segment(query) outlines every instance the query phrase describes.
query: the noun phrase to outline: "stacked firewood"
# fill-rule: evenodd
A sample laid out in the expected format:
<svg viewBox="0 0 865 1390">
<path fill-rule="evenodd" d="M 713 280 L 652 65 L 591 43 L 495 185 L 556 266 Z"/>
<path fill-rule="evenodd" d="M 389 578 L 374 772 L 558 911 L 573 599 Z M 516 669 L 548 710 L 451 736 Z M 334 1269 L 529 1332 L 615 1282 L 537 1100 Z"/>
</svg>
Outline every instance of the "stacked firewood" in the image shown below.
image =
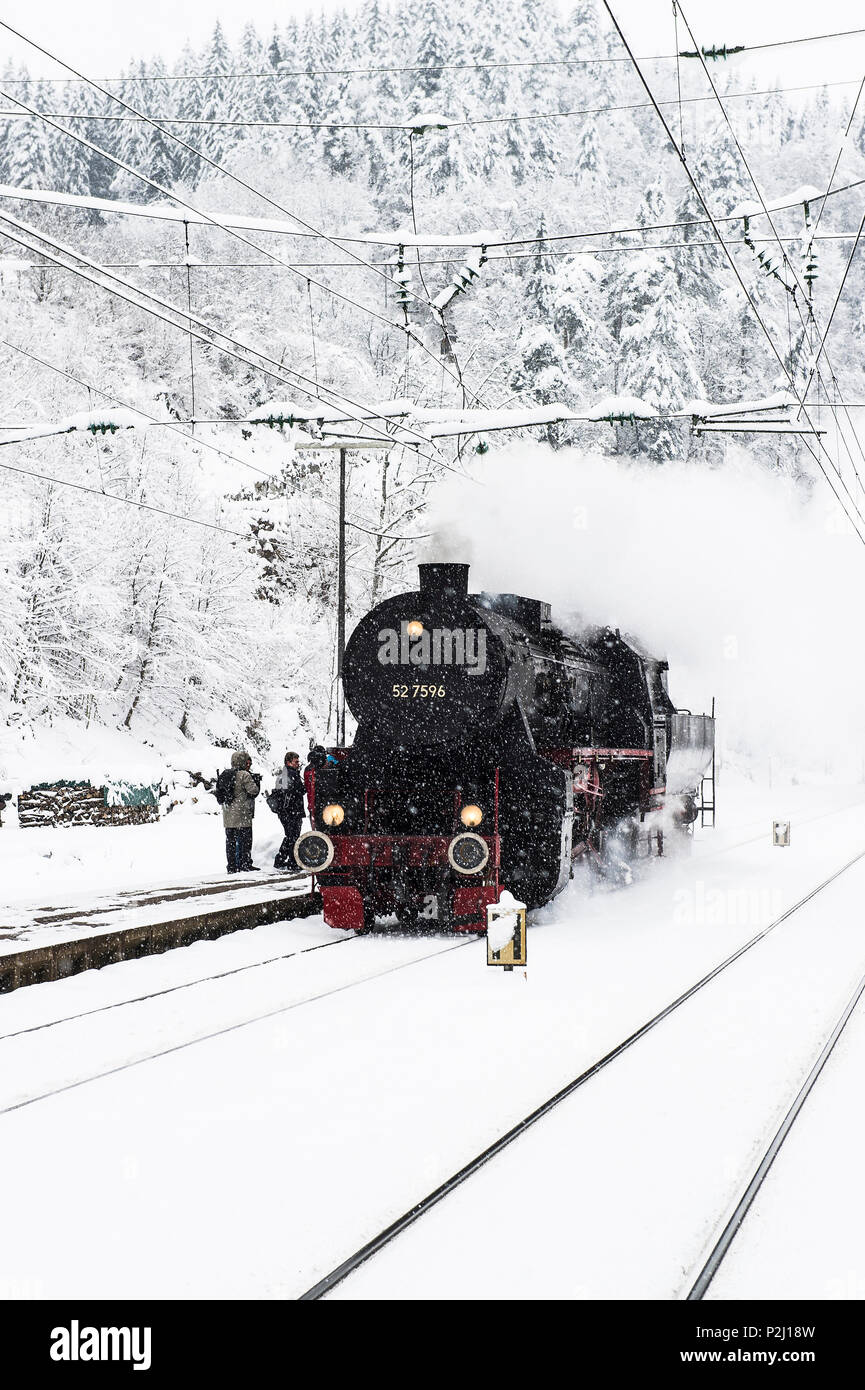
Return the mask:
<svg viewBox="0 0 865 1390">
<path fill-rule="evenodd" d="M 155 821 L 159 818 L 158 804 L 135 805 L 108 805 L 104 788 L 96 788 L 88 783 L 59 783 L 35 787 L 18 795 L 18 814 L 20 827 L 67 825 L 115 825 L 136 824 Z"/>
</svg>

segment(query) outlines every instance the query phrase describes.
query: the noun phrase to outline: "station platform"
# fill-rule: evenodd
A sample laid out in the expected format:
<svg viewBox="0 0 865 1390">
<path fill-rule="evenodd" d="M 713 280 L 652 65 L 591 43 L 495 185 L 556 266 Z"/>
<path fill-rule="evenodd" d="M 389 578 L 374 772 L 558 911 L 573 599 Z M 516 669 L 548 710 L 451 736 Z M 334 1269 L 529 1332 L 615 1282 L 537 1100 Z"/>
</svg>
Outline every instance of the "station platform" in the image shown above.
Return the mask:
<svg viewBox="0 0 865 1390">
<path fill-rule="evenodd" d="M 171 949 L 238 930 L 315 913 L 322 906 L 306 875 L 274 871 L 160 885 L 144 890 L 118 890 L 103 896 L 89 895 L 49 905 L 18 903 L 13 909 L 0 909 L 0 992 L 65 977 L 86 970 Z"/>
</svg>

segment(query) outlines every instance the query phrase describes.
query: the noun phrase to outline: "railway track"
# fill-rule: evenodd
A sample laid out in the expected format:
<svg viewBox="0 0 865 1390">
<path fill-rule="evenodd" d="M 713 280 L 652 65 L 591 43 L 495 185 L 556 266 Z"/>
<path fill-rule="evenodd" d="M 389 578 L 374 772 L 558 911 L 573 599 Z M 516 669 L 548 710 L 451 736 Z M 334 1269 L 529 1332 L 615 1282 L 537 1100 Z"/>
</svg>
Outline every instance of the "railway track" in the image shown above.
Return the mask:
<svg viewBox="0 0 865 1390">
<path fill-rule="evenodd" d="M 671 1001 L 615 1046 L 523 1118 L 385 1228 L 342 1261 L 299 1296 L 299 1301 L 315 1301 L 325 1296 L 408 1229 L 582 1087 L 607 1068 L 782 925 L 793 917 L 851 868 L 865 858 L 863 849 Z M 747 1205 L 739 1206 L 706 1261 L 692 1288 L 707 1287 L 782 1142 L 819 1072 L 816 1063 L 815 1068 L 775 1135 L 742 1199 Z M 863 978 L 818 1060 L 821 1069 L 865 987 Z"/>
<path fill-rule="evenodd" d="M 823 1070 L 865 991 L 865 974 L 860 979 L 829 1032 L 811 1069 L 792 1102 L 765 1147 L 729 1217 L 705 1258 L 686 1296 L 686 1301 L 698 1301 L 702 1300 L 732 1245 L 779 1152 Z"/>
<path fill-rule="evenodd" d="M 0 1106 L 0 1116 L 12 1113 L 69 1091 L 225 1036 L 252 1025 L 277 1017 L 451 952 L 476 943 L 477 938 L 473 936 L 463 938 L 438 950 L 433 950 L 294 1001 L 273 1009 L 269 1009 L 204 1033 L 123 1061 L 117 1064 L 32 1094 L 16 1098 L 12 1103 Z M 142 1003 L 185 989 L 212 983 L 224 978 L 326 948 L 347 944 L 358 939 L 354 936 L 347 936 L 286 954 L 160 990 L 128 1000 L 124 1000 L 0 1036 L 0 1044 L 13 1041 L 23 1036 L 72 1023 L 91 1016 Z"/>
<path fill-rule="evenodd" d="M 0 994 L 38 983 L 49 983 L 84 971 L 156 954 L 200 940 L 212 940 L 229 933 L 280 920 L 313 915 L 320 909 L 320 899 L 315 892 L 282 894 L 269 901 L 235 905 L 223 910 L 215 905 L 210 911 L 66 939 L 43 947 L 36 946 L 0 955 Z M 147 909 L 171 903 L 180 905 L 212 896 L 216 903 L 222 895 L 246 887 L 258 887 L 267 892 L 265 884 L 231 883 L 218 880 L 180 887 L 175 885 L 143 891 L 119 890 L 109 902 L 99 902 L 75 909 L 68 906 L 41 909 L 33 918 L 35 925 L 49 927 L 71 920 L 91 928 L 94 919 L 140 907 Z M 697 861 L 710 859 L 764 839 L 764 832 L 696 856 Z M 802 825 L 848 811 L 850 806 L 843 806 L 800 819 Z M 279 885 L 308 878 L 306 874 L 296 873 L 280 876 Z M 13 929 L 0 929 L 0 937 L 15 937 Z"/>
<path fill-rule="evenodd" d="M 5 1033 L 0 1035 L 0 1043 L 59 1026 L 165 996 L 258 969 L 290 958 L 346 943 L 354 938 L 345 936 L 339 939 L 280 953 L 260 961 L 253 962 L 146 993 L 93 1008 Z"/>
</svg>

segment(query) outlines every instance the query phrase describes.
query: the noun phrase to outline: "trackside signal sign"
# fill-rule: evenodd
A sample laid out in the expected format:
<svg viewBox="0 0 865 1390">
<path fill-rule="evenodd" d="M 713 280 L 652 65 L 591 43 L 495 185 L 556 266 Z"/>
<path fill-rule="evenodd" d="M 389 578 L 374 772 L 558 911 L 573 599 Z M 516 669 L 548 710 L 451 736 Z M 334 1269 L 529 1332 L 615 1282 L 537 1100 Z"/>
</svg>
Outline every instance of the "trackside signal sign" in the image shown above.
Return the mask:
<svg viewBox="0 0 865 1390">
<path fill-rule="evenodd" d="M 487 906 L 487 964 L 501 966 L 511 971 L 515 966 L 524 967 L 527 963 L 526 905 L 517 901 L 508 891 L 503 890 L 498 903 Z"/>
</svg>

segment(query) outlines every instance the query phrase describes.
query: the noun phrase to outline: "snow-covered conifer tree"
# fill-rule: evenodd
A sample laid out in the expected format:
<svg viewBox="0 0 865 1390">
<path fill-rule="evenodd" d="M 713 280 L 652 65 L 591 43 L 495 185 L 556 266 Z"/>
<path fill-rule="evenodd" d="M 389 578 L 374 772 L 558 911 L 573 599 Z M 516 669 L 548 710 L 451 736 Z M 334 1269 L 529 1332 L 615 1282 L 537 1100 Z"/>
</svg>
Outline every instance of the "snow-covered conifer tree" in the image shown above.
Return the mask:
<svg viewBox="0 0 865 1390">
<path fill-rule="evenodd" d="M 52 161 L 46 125 L 36 116 L 27 115 L 9 119 L 8 133 L 11 144 L 6 153 L 6 167 L 8 182 L 14 186 L 25 188 L 36 188 L 50 185 L 50 173 Z M 45 94 L 42 84 L 38 83 L 31 87 L 23 70 L 19 70 L 19 81 L 15 89 L 25 103 L 37 111 L 47 110 Z"/>
</svg>

